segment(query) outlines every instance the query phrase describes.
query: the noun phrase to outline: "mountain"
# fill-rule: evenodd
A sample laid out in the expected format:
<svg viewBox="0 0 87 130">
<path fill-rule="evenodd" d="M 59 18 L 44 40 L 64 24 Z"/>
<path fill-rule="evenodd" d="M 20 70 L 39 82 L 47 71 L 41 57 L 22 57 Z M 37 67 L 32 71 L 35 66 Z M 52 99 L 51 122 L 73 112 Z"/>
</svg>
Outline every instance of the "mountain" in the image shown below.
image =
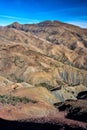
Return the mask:
<svg viewBox="0 0 87 130">
<path fill-rule="evenodd" d="M 45 39 L 46 41 L 50 42 L 55 45 L 61 45 L 56 47 L 64 46 L 59 50 L 61 51 L 57 52 L 56 52 L 57 50 L 56 49 L 53 55 L 52 52 L 48 52 L 51 53 L 47 55 L 51 56 L 59 61 L 69 64 L 78 68 L 87 70 L 87 39 L 87 30 L 79 27 L 63 23 L 56 21 L 45 21 L 37 24 L 26 24 L 22 25 L 16 22 L 8 26 L 8 28 L 14 28 L 18 30 L 23 30 L 21 31 L 29 32 L 35 35 L 43 40 Z M 60 54 L 61 53 L 63 54 Z"/>
<path fill-rule="evenodd" d="M 32 121 L 33 122 L 45 123 L 45 122 L 57 124 L 61 127 L 63 126 L 68 129 L 68 126 L 71 130 L 73 125 L 73 127 L 81 128 L 86 130 L 87 128 L 86 126 L 87 124 L 79 121 L 75 121 L 70 119 L 66 119 L 64 112 L 59 112 L 58 107 L 55 107 L 55 104 L 63 102 L 66 104 L 66 100 L 71 100 L 69 101 L 75 100 L 76 101 L 79 94 L 87 90 L 87 30 L 82 28 L 57 21 L 46 21 L 36 24 L 25 24 L 23 25 L 16 22 L 9 25 L 0 29 L 0 106 L 1 104 L 0 118 L 3 119 L 17 121 L 21 122 L 22 121 L 28 122 Z M 85 103 L 86 105 L 86 100 Z"/>
</svg>

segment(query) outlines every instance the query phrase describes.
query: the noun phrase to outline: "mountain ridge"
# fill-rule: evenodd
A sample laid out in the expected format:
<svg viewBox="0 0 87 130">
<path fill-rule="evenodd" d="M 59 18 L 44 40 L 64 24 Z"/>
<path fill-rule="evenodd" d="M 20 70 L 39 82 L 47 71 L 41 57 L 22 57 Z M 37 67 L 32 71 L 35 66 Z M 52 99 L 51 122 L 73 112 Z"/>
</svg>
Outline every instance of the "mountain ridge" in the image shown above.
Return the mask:
<svg viewBox="0 0 87 130">
<path fill-rule="evenodd" d="M 58 123 L 61 119 L 63 120 L 62 124 L 63 126 L 65 121 L 66 123 L 71 129 L 74 123 L 74 127 L 77 122 L 68 118 L 63 114 L 68 112 L 66 111 L 62 112 L 59 112 L 58 107 L 56 109 L 54 104 L 59 104 L 66 101 L 68 99 L 71 103 L 73 99 L 75 104 L 78 100 L 77 98 L 80 92 L 87 92 L 87 30 L 85 30 L 75 26 L 62 23 L 55 21 L 52 22 L 46 21 L 38 24 L 34 24 L 28 25 L 29 24 L 21 25 L 17 22 L 11 25 L 1 28 L 0 29 L 0 103 L 1 107 L 0 116 L 1 119 L 14 120 L 19 120 L 17 121 L 24 120 L 26 122 L 30 120 L 35 120 L 39 121 L 39 119 L 43 119 L 44 123 L 54 120 L 54 124 L 56 124 L 56 120 L 58 115 Z M 16 104 L 15 105 L 12 99 L 10 104 L 9 97 L 16 100 Z M 21 102 L 25 99 L 31 102 Z M 78 122 L 80 128 L 80 123 L 78 120 Z M 72 108 L 72 113 L 74 110 Z M 82 128 L 84 126 L 84 122 L 83 124 Z M 80 101 L 79 104 L 80 107 Z"/>
<path fill-rule="evenodd" d="M 33 34 L 39 38 L 40 38 L 49 42 L 55 45 L 63 45 L 64 47 L 65 48 L 70 51 L 72 50 L 72 53 L 76 52 L 74 53 L 77 53 L 73 55 L 77 55 L 75 59 L 74 58 L 73 59 L 72 63 L 71 63 L 68 56 L 68 61 L 68 63 L 69 61 L 71 65 L 72 64 L 76 67 L 77 65 L 77 68 L 86 69 L 87 69 L 86 66 L 87 66 L 86 61 L 87 61 L 86 56 L 84 57 L 86 58 L 82 58 L 85 56 L 83 55 L 87 55 L 86 53 L 87 47 L 87 31 L 84 29 L 82 29 L 78 27 L 71 25 L 63 23 L 56 21 L 46 21 L 36 24 L 30 24 L 20 25 L 18 22 L 16 27 L 15 23 L 8 26 L 6 27 L 9 28 L 13 28 L 27 32 L 29 32 Z M 77 59 L 81 60 L 79 58 L 84 59 L 83 63 L 80 66 L 77 60 L 76 59 Z M 67 59 L 67 54 L 62 54 L 64 55 L 63 56 L 65 55 L 65 59 Z M 58 56 L 53 56 L 56 57 Z M 81 51 L 82 49 L 82 53 Z M 80 62 L 82 61 L 78 61 Z M 77 63 L 74 63 L 75 62 Z"/>
</svg>

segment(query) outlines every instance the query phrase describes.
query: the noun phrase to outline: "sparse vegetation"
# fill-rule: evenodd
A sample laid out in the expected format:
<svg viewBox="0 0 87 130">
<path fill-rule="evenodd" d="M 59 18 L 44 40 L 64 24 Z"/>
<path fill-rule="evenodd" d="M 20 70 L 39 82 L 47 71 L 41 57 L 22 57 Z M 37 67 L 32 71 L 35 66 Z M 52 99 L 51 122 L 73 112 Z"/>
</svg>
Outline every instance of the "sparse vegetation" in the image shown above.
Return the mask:
<svg viewBox="0 0 87 130">
<path fill-rule="evenodd" d="M 49 90 L 53 89 L 55 87 L 46 83 L 41 83 L 38 85 L 42 85 L 40 86 L 45 87 Z"/>
<path fill-rule="evenodd" d="M 23 80 L 19 78 L 16 78 L 17 83 L 19 83 L 23 82 Z"/>
<path fill-rule="evenodd" d="M 24 81 L 23 79 L 16 77 L 14 73 L 12 73 L 11 75 L 10 73 L 11 78 L 18 83 L 20 83 Z"/>
<path fill-rule="evenodd" d="M 61 81 L 59 81 L 57 80 L 58 85 L 63 86 L 65 84 Z"/>
<path fill-rule="evenodd" d="M 19 66 L 17 67 L 22 68 L 24 65 L 24 61 L 20 59 L 22 58 L 18 56 L 15 56 L 14 61 L 15 66 Z"/>
<path fill-rule="evenodd" d="M 24 103 L 25 104 L 30 102 L 33 103 L 37 103 L 37 101 L 32 100 L 25 97 L 21 97 L 9 95 L 0 95 L 0 102 L 4 104 L 8 104 L 15 105 L 18 103 Z"/>
</svg>

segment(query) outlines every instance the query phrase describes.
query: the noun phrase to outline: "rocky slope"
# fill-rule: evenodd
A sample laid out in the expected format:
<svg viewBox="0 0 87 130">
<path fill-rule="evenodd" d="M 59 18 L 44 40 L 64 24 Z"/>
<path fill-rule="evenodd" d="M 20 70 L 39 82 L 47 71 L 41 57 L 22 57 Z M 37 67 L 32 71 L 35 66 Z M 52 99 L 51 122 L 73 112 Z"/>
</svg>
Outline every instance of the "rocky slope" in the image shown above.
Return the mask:
<svg viewBox="0 0 87 130">
<path fill-rule="evenodd" d="M 70 124 L 70 129 L 76 126 L 77 122 L 74 122 L 70 119 L 66 119 L 64 113 L 60 113 L 56 107 L 53 104 L 72 99 L 73 100 L 77 100 L 79 94 L 83 92 L 83 93 L 87 91 L 87 30 L 71 25 L 66 24 L 56 21 L 47 21 L 36 24 L 28 25 L 22 25 L 18 23 L 14 23 L 6 27 L 0 28 L 0 107 L 0 118 L 10 120 L 25 120 L 25 122 L 32 120 L 34 123 L 37 118 L 37 121 L 41 120 L 41 122 L 53 122 L 54 119 L 54 124 L 61 122 L 65 127 L 68 122 L 70 123 L 63 129 L 66 129 Z M 81 127 L 85 129 L 87 124 L 78 122 L 79 129 Z M 63 122 L 58 121 L 63 119 Z M 30 102 L 26 102 L 26 100 Z"/>
<path fill-rule="evenodd" d="M 44 40 L 44 39 L 54 44 L 58 45 L 62 45 L 65 46 L 61 48 L 60 46 L 52 47 L 50 48 L 53 48 L 52 51 L 50 51 L 49 56 L 51 56 L 58 60 L 59 60 L 67 64 L 69 64 L 81 69 L 85 69 L 87 70 L 87 38 L 87 31 L 86 29 L 82 29 L 79 27 L 63 23 L 62 23 L 58 21 L 46 21 L 36 24 L 26 24 L 22 25 L 16 22 L 8 26 L 10 28 L 15 28 L 19 30 L 22 30 L 26 32 L 30 32 L 35 35 Z M 53 52 L 54 50 L 54 53 L 51 52 Z M 57 49 L 58 47 L 58 51 Z"/>
<path fill-rule="evenodd" d="M 72 66 L 59 61 L 53 57 L 48 56 L 48 52 L 49 54 L 52 50 L 52 53 L 55 53 L 56 51 L 55 49 L 60 49 L 64 51 L 62 47 L 63 46 L 54 45 L 51 43 L 46 42 L 48 41 L 44 41 L 35 36 L 35 35 L 21 31 L 10 28 L 4 28 L 0 30 L 0 65 L 1 63 L 0 70 L 0 75 L 5 77 L 11 81 L 16 82 L 25 82 L 32 85 L 37 86 L 35 87 L 40 86 L 48 88 L 49 90 L 53 90 L 55 88 L 61 89 L 62 93 L 65 93 L 62 91 L 66 91 L 67 98 L 72 98 L 72 94 L 75 97 L 77 96 L 76 94 L 78 94 L 78 91 L 86 91 L 87 81 L 87 71 L 73 67 Z M 81 89 L 76 92 L 73 86 L 76 86 L 77 89 Z M 73 93 L 72 91 L 75 91 L 75 94 Z M 65 94 L 62 94 L 63 98 Z M 57 50 L 58 54 L 60 52 Z M 69 92 L 68 87 L 70 90 L 70 91 Z M 70 92 L 71 90 L 71 94 L 72 93 L 71 95 Z M 58 92 L 57 95 L 59 95 Z M 26 42 L 27 40 L 27 44 Z"/>
</svg>

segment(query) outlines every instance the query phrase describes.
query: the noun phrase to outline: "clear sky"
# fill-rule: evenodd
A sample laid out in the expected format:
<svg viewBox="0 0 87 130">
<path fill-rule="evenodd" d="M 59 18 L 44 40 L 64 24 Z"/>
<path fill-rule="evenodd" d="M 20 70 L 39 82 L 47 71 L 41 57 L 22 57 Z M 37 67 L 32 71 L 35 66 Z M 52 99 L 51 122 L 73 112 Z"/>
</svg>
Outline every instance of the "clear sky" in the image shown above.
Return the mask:
<svg viewBox="0 0 87 130">
<path fill-rule="evenodd" d="M 40 22 L 46 20 L 56 20 L 73 24 L 83 27 L 86 27 L 87 29 L 87 0 L 0 0 L 0 25 L 6 25 L 16 21 L 23 24 L 26 23 L 35 23 Z"/>
</svg>

